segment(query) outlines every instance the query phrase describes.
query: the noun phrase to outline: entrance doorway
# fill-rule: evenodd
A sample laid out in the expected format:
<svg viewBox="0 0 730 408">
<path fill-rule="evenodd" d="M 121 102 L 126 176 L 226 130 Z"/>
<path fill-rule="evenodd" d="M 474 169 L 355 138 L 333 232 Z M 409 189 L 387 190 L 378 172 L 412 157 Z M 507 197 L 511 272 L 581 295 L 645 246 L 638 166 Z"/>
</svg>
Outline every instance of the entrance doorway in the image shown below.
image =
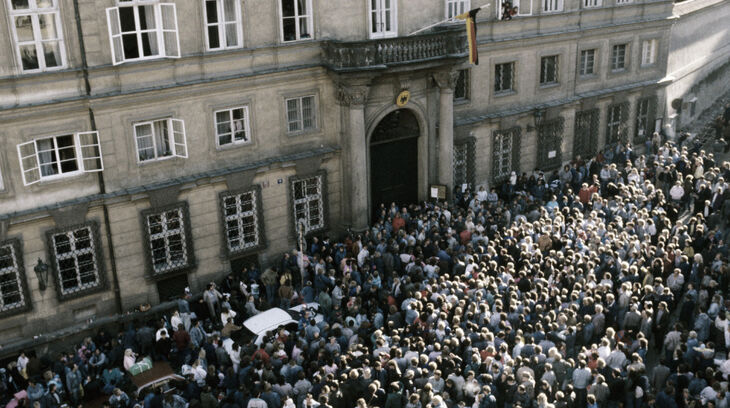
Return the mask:
<svg viewBox="0 0 730 408">
<path fill-rule="evenodd" d="M 378 216 L 378 209 L 382 203 L 389 207 L 392 201 L 400 206 L 418 202 L 418 139 L 420 132 L 417 118 L 410 110 L 400 109 L 390 113 L 383 118 L 373 131 L 370 143 L 370 163 L 371 207 L 376 220 Z"/>
<path fill-rule="evenodd" d="M 164 302 L 177 299 L 184 294 L 184 289 L 189 286 L 187 274 L 183 274 L 167 278 L 157 281 L 157 288 L 160 302 Z"/>
</svg>

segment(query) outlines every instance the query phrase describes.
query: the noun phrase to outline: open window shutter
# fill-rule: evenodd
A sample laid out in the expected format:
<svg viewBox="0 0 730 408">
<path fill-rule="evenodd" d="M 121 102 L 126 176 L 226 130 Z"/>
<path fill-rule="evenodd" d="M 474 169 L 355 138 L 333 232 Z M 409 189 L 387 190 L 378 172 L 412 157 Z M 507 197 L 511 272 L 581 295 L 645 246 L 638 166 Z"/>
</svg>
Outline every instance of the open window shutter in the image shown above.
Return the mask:
<svg viewBox="0 0 730 408">
<path fill-rule="evenodd" d="M 180 58 L 180 51 L 178 30 L 175 4 L 171 3 L 164 3 L 159 5 L 162 18 L 162 33 L 164 44 L 164 52 L 167 57 Z"/>
<path fill-rule="evenodd" d="M 103 170 L 103 163 L 98 132 L 95 131 L 91 132 L 81 132 L 76 134 L 77 140 L 77 146 L 79 146 L 82 170 L 86 172 L 98 172 Z"/>
<path fill-rule="evenodd" d="M 18 152 L 24 186 L 25 184 L 27 186 L 39 182 L 41 177 L 40 173 L 39 164 L 35 142 L 36 141 L 31 141 L 17 145 Z"/>
<path fill-rule="evenodd" d="M 186 138 L 184 125 L 184 121 L 179 119 L 171 119 L 172 125 L 173 142 L 174 144 L 175 156 L 186 158 L 188 157 L 186 143 Z"/>
<path fill-rule="evenodd" d="M 121 26 L 118 7 L 106 8 L 110 42 L 112 53 L 113 65 L 117 65 L 124 62 L 124 55 L 121 31 Z"/>
</svg>

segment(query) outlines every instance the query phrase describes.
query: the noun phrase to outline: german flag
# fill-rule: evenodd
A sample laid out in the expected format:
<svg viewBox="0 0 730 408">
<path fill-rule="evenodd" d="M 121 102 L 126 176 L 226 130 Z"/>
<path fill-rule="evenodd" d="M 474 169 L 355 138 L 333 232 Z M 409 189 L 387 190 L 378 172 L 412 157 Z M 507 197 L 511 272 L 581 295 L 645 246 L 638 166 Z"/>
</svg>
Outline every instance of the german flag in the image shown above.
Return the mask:
<svg viewBox="0 0 730 408">
<path fill-rule="evenodd" d="M 481 10 L 481 7 L 470 10 L 471 11 L 455 16 L 456 19 L 465 20 L 468 40 L 469 54 L 469 59 L 471 64 L 478 65 L 478 53 L 476 39 L 476 17 L 477 13 Z"/>
</svg>

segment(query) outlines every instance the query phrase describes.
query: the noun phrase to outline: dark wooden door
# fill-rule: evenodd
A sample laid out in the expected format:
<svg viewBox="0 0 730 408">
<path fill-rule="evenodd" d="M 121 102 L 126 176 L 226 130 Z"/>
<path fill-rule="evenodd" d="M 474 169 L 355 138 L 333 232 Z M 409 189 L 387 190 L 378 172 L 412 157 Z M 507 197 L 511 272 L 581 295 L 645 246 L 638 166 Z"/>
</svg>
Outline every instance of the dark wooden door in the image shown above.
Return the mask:
<svg viewBox="0 0 730 408">
<path fill-rule="evenodd" d="M 417 190 L 418 180 L 418 148 L 417 144 L 418 138 L 410 137 L 371 145 L 370 152 L 371 191 L 372 207 L 374 211 L 384 202 L 388 207 L 393 201 L 400 206 L 417 202 L 418 198 Z"/>
</svg>

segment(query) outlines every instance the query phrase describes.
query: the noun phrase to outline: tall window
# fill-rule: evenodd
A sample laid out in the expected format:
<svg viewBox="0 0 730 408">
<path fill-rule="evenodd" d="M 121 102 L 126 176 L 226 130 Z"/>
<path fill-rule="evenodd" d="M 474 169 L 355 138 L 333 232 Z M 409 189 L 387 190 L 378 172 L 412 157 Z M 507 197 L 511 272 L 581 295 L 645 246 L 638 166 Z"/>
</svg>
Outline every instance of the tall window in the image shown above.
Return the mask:
<svg viewBox="0 0 730 408">
<path fill-rule="evenodd" d="M 180 51 L 176 12 L 176 7 L 174 3 L 158 3 L 154 1 L 136 0 L 117 0 L 118 7 L 107 8 L 107 17 L 114 65 L 130 61 L 167 57 L 180 58 Z"/>
<path fill-rule="evenodd" d="M 186 223 L 188 222 L 186 207 L 178 205 L 163 211 L 150 210 L 142 214 L 147 228 L 149 257 L 153 274 L 160 274 L 175 271 L 190 266 L 191 250 L 189 250 L 189 241 L 187 235 Z"/>
<path fill-rule="evenodd" d="M 323 191 L 324 175 L 311 176 L 313 177 L 292 179 L 290 183 L 293 202 L 293 211 L 295 226 L 301 222 L 303 222 L 305 234 L 323 229 L 325 226 Z"/>
<path fill-rule="evenodd" d="M 642 59 L 641 66 L 653 65 L 656 61 L 657 51 L 657 39 L 651 39 L 643 41 L 642 46 Z"/>
<path fill-rule="evenodd" d="M 100 273 L 100 261 L 97 257 L 97 240 L 95 228 L 90 225 L 60 232 L 51 233 L 51 241 L 53 252 L 53 260 L 60 290 L 62 296 L 74 294 L 81 291 L 101 286 Z"/>
<path fill-rule="evenodd" d="M 163 159 L 173 157 L 187 157 L 186 138 L 184 124 L 183 120 L 169 118 L 165 119 L 137 123 L 134 125 L 135 137 L 139 162 Z"/>
<path fill-rule="evenodd" d="M 14 240 L 4 242 L 0 244 L 0 314 L 25 308 L 28 305 L 25 297 L 23 277 L 21 272 L 22 264 L 22 255 L 19 250 L 18 240 Z"/>
<path fill-rule="evenodd" d="M 628 103 L 622 103 L 620 104 L 612 105 L 608 107 L 606 143 L 611 144 L 625 140 L 626 136 L 626 122 L 628 115 Z"/>
<path fill-rule="evenodd" d="M 397 0 L 369 0 L 370 10 L 370 38 L 378 38 L 393 37 L 397 36 Z"/>
<path fill-rule="evenodd" d="M 553 12 L 557 12 L 562 11 L 563 7 L 563 0 L 542 0 L 543 4 L 542 11 L 546 13 Z"/>
<path fill-rule="evenodd" d="M 58 4 L 58 0 L 9 0 L 9 12 L 12 23 L 16 55 L 24 72 L 42 71 L 63 68 L 66 64 L 65 48 Z"/>
<path fill-rule="evenodd" d="M 617 44 L 612 46 L 612 55 L 611 66 L 613 71 L 619 71 L 625 69 L 626 65 L 626 54 L 627 44 Z"/>
<path fill-rule="evenodd" d="M 454 155 L 453 159 L 454 169 L 454 181 L 455 185 L 459 186 L 466 184 L 473 186 L 475 181 L 475 138 L 470 138 L 459 142 L 455 142 L 453 151 Z"/>
<path fill-rule="evenodd" d="M 288 132 L 293 133 L 317 129 L 316 119 L 315 96 L 312 95 L 306 96 L 288 99 L 286 101 Z"/>
<path fill-rule="evenodd" d="M 501 181 L 508 177 L 512 171 L 519 171 L 520 134 L 520 128 L 516 127 L 510 129 L 494 131 L 493 146 L 493 172 L 492 176 L 494 180 Z"/>
<path fill-rule="evenodd" d="M 213 50 L 233 48 L 238 48 L 243 46 L 241 16 L 239 0 L 204 0 L 204 7 L 206 26 L 206 32 L 207 46 L 209 50 Z"/>
<path fill-rule="evenodd" d="M 557 54 L 552 56 L 541 57 L 540 84 L 542 85 L 558 83 L 558 58 Z"/>
<path fill-rule="evenodd" d="M 655 105 L 655 98 L 651 97 L 647 98 L 638 99 L 637 108 L 636 131 L 635 141 L 643 141 L 648 137 L 654 126 L 653 120 Z"/>
<path fill-rule="evenodd" d="M 583 0 L 583 6 L 586 8 L 602 6 L 602 0 Z"/>
<path fill-rule="evenodd" d="M 595 74 L 595 57 L 596 49 L 589 49 L 587 50 L 582 50 L 581 52 L 579 64 L 579 75 L 591 75 Z"/>
<path fill-rule="evenodd" d="M 308 39 L 312 39 L 312 9 L 311 0 L 280 0 L 281 4 L 282 26 L 282 40 L 286 42 Z"/>
<path fill-rule="evenodd" d="M 217 141 L 219 146 L 224 146 L 234 144 L 247 144 L 251 142 L 250 128 L 249 123 L 249 110 L 247 106 L 222 110 L 215 112 L 215 128 Z"/>
<path fill-rule="evenodd" d="M 446 0 L 445 3 L 446 8 L 445 9 L 445 16 L 447 19 L 451 19 L 458 15 L 462 14 L 470 10 L 470 0 Z"/>
<path fill-rule="evenodd" d="M 513 85 L 514 77 L 514 62 L 508 62 L 510 63 L 496 64 L 495 67 L 495 80 L 494 89 L 495 93 L 509 92 L 514 90 L 514 83 Z"/>
<path fill-rule="evenodd" d="M 257 189 L 254 189 L 240 193 L 233 193 L 227 192 L 221 194 L 221 201 L 224 219 L 225 235 L 228 250 L 229 254 L 240 252 L 258 247 L 262 244 L 262 230 L 260 226 L 259 213 L 259 194 Z"/>
<path fill-rule="evenodd" d="M 30 185 L 43 180 L 71 176 L 86 172 L 97 172 L 103 170 L 103 165 L 98 132 L 80 132 L 80 133 L 41 138 L 17 145 L 17 147 L 24 185 Z"/>
<path fill-rule="evenodd" d="M 458 71 L 458 75 L 454 91 L 454 101 L 461 101 L 468 100 L 470 96 L 469 91 L 470 89 L 469 70 L 467 69 L 463 69 Z"/>
</svg>

